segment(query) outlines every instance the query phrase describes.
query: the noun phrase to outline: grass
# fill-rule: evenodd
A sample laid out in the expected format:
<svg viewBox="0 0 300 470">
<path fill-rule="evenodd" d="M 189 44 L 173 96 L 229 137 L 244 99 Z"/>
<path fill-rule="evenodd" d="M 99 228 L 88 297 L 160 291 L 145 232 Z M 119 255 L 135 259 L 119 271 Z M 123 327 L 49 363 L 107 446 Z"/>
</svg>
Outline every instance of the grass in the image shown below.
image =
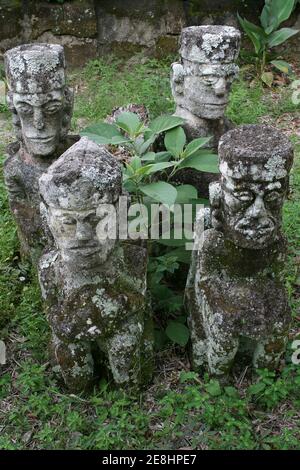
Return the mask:
<svg viewBox="0 0 300 470">
<path fill-rule="evenodd" d="M 190 371 L 185 351 L 179 348 L 171 347 L 158 353 L 157 368 L 153 385 L 137 397 L 114 390 L 103 380 L 91 395 L 76 397 L 59 388 L 48 361 L 47 349 L 49 330 L 43 313 L 36 276 L 27 266 L 20 262 L 15 228 L 9 211 L 4 186 L 1 179 L 0 194 L 0 233 L 1 257 L 0 282 L 1 286 L 0 337 L 6 342 L 8 351 L 8 364 L 0 369 L 0 449 L 177 449 L 183 447 L 193 449 L 299 449 L 300 431 L 300 367 L 291 363 L 291 348 L 287 351 L 285 364 L 277 375 L 264 370 L 251 383 L 249 374 L 234 377 L 232 386 L 224 387 L 207 376 L 200 378 Z M 82 118 L 89 122 L 100 119 L 110 112 L 112 107 L 130 102 L 142 102 L 148 106 L 152 115 L 173 111 L 168 82 L 169 64 L 155 61 L 129 65 L 111 59 L 107 62 L 95 60 L 83 70 L 72 75 L 71 81 L 77 91 L 74 126 L 78 127 Z M 275 122 L 282 113 L 292 113 L 296 109 L 287 101 L 288 90 L 278 90 L 274 104 L 273 94 L 256 86 L 251 89 L 242 79 L 235 85 L 228 114 L 237 124 L 256 122 L 266 116 Z M 289 261 L 287 267 L 287 284 L 290 294 L 294 317 L 291 339 L 295 338 L 300 325 L 297 316 L 299 305 L 299 283 L 297 268 L 299 262 L 300 206 L 300 140 L 293 136 L 296 147 L 296 160 L 292 176 L 292 193 L 284 208 L 284 225 L 289 241 Z"/>
<path fill-rule="evenodd" d="M 173 112 L 174 107 L 169 84 L 170 63 L 171 59 L 160 62 L 154 59 L 150 59 L 145 62 L 139 57 L 139 63 L 131 62 L 124 63 L 120 60 L 111 57 L 105 60 L 101 59 L 91 61 L 85 69 L 72 75 L 71 80 L 71 84 L 75 84 L 80 96 L 76 97 L 74 115 L 74 124 L 76 124 L 78 119 L 86 119 L 94 121 L 101 120 L 107 116 L 111 111 L 115 107 L 126 105 L 130 103 L 142 103 L 147 104 L 151 118 L 160 114 Z"/>
</svg>

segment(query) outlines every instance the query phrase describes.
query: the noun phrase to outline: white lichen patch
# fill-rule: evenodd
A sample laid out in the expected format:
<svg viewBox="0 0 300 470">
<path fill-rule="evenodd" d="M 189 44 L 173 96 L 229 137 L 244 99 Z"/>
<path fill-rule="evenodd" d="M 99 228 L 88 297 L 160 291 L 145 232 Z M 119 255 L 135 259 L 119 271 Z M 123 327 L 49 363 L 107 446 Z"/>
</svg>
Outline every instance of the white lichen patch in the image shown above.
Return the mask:
<svg viewBox="0 0 300 470">
<path fill-rule="evenodd" d="M 116 317 L 120 311 L 120 307 L 119 303 L 115 301 L 108 297 L 104 288 L 98 288 L 96 291 L 96 295 L 92 297 L 92 302 L 99 308 L 101 312 L 101 316 L 106 317 Z"/>
<path fill-rule="evenodd" d="M 268 178 L 270 180 L 283 178 L 287 176 L 287 171 L 285 167 L 285 161 L 282 157 L 278 155 L 273 155 L 264 166 L 266 175 Z"/>
</svg>

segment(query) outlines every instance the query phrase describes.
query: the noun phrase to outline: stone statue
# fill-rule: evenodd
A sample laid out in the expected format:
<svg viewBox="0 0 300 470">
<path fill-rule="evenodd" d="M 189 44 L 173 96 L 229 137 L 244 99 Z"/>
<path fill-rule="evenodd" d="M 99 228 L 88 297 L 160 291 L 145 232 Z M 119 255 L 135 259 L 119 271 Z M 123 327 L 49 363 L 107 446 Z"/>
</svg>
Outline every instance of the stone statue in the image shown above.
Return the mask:
<svg viewBox="0 0 300 470">
<path fill-rule="evenodd" d="M 197 243 L 193 256 L 185 294 L 185 304 L 188 311 L 192 348 L 192 361 L 195 368 L 199 370 L 206 366 L 213 375 L 226 377 L 237 354 L 243 351 L 249 351 L 255 368 L 276 368 L 285 349 L 290 321 L 290 314 L 283 276 L 283 267 L 286 249 L 286 241 L 282 233 L 282 205 L 289 188 L 289 173 L 293 160 L 293 148 L 287 137 L 275 128 L 257 125 L 246 125 L 227 132 L 219 142 L 219 160 L 221 181 L 210 184 L 211 220 L 201 224 L 198 216 L 195 238 Z M 206 225 L 201 233 L 201 226 Z"/>
<path fill-rule="evenodd" d="M 70 127 L 73 104 L 73 92 L 65 84 L 65 66 L 64 51 L 62 46 L 49 44 L 31 44 L 20 46 L 7 51 L 4 57 L 8 92 L 7 101 L 13 116 L 13 120 L 17 141 L 9 146 L 7 151 L 9 155 L 5 162 L 4 173 L 6 185 L 8 190 L 10 206 L 16 222 L 23 256 L 30 257 L 35 264 L 43 247 L 47 242 L 47 236 L 42 232 L 39 205 L 38 179 L 54 160 L 76 141 L 79 137 L 67 135 Z"/>
<path fill-rule="evenodd" d="M 240 47 L 241 33 L 236 29 L 229 26 L 207 25 L 205 26 L 193 26 L 182 29 L 180 41 L 180 51 L 181 61 L 172 64 L 171 79 L 172 94 L 176 104 L 175 115 L 186 119 L 184 127 L 188 141 L 201 137 L 212 137 L 208 144 L 213 150 L 217 150 L 219 140 L 222 135 L 234 126 L 225 117 L 225 112 L 229 99 L 229 94 L 233 80 L 237 77 L 239 69 L 235 62 L 238 57 Z M 177 173 L 176 177 L 182 183 L 193 184 L 203 196 L 207 196 L 209 183 L 217 179 L 216 174 L 204 173 L 190 169 L 185 169 Z"/>
<path fill-rule="evenodd" d="M 67 387 L 75 393 L 89 388 L 93 382 L 95 364 L 103 368 L 106 362 L 116 386 L 137 388 L 151 378 L 152 370 L 153 329 L 146 290 L 147 250 L 131 243 L 121 242 L 114 238 L 100 236 L 100 233 L 114 233 L 119 200 L 122 190 L 122 177 L 119 163 L 109 152 L 86 138 L 82 138 L 62 155 L 40 178 L 41 210 L 55 241 L 56 248 L 45 253 L 39 261 L 39 279 L 52 332 L 52 352 Z"/>
</svg>

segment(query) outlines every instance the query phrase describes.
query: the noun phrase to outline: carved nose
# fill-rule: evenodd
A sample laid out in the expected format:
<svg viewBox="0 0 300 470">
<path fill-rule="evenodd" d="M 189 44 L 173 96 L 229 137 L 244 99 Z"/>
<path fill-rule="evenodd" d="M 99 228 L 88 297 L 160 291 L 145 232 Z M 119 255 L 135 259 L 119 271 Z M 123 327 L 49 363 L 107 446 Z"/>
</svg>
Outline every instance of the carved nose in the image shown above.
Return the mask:
<svg viewBox="0 0 300 470">
<path fill-rule="evenodd" d="M 44 128 L 44 120 L 42 112 L 40 109 L 35 109 L 34 114 L 34 125 L 36 129 L 41 130 Z"/>
<path fill-rule="evenodd" d="M 257 219 L 266 216 L 267 214 L 263 199 L 261 196 L 257 196 L 253 204 L 249 209 L 249 214 L 252 218 L 256 218 Z"/>
<path fill-rule="evenodd" d="M 43 129 L 44 129 L 45 125 L 43 114 L 41 110 L 39 109 L 35 109 L 33 119 L 34 127 L 40 131 Z"/>
<path fill-rule="evenodd" d="M 91 227 L 87 224 L 79 221 L 77 222 L 76 231 L 76 238 L 79 240 L 89 240 L 92 238 Z"/>
<path fill-rule="evenodd" d="M 217 82 L 214 87 L 214 90 L 217 96 L 223 96 L 225 94 L 226 90 L 226 83 L 224 78 L 220 78 Z"/>
</svg>

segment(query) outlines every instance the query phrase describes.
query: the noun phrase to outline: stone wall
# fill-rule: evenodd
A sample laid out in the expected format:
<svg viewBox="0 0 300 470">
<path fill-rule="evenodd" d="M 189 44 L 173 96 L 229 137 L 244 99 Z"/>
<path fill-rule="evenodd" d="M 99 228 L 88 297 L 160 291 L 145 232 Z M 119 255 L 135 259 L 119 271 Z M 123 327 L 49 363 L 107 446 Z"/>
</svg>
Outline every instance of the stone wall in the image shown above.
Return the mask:
<svg viewBox="0 0 300 470">
<path fill-rule="evenodd" d="M 56 0 L 41 1 L 27 0 L 0 0 L 0 58 L 7 49 L 19 44 L 29 42 L 50 42 L 64 45 L 68 64 L 72 66 L 82 65 L 88 60 L 102 54 L 113 53 L 124 57 L 128 57 L 138 52 L 142 52 L 157 57 L 165 56 L 169 54 L 176 53 L 180 31 L 184 26 L 199 24 L 226 24 L 237 26 L 236 14 L 237 10 L 251 20 L 257 20 L 265 0 L 117 0 L 67 0 L 63 2 Z M 296 40 L 300 49 L 300 38 Z M 295 14 L 291 24 L 296 22 Z"/>
</svg>

